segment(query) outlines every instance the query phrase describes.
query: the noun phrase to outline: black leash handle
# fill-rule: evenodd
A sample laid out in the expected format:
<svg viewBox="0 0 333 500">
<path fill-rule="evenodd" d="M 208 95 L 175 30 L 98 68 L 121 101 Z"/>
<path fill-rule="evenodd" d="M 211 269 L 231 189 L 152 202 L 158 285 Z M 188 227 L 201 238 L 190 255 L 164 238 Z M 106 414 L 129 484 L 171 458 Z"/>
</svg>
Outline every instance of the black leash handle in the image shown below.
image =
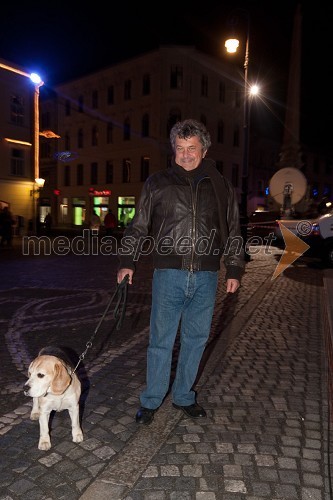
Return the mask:
<svg viewBox="0 0 333 500">
<path fill-rule="evenodd" d="M 127 299 L 127 292 L 129 277 L 128 273 L 123 279 L 117 286 L 115 291 L 111 297 L 104 312 L 97 325 L 92 336 L 86 344 L 86 349 L 82 352 L 80 356 L 77 364 L 71 373 L 74 373 L 80 363 L 85 357 L 89 348 L 91 348 L 94 339 L 97 333 L 109 310 L 111 305 L 115 298 L 117 298 L 116 306 L 115 307 L 113 317 L 117 320 L 116 324 L 116 328 L 118 331 L 121 327 L 125 316 Z M 121 310 L 119 313 L 121 303 L 122 303 Z"/>
</svg>

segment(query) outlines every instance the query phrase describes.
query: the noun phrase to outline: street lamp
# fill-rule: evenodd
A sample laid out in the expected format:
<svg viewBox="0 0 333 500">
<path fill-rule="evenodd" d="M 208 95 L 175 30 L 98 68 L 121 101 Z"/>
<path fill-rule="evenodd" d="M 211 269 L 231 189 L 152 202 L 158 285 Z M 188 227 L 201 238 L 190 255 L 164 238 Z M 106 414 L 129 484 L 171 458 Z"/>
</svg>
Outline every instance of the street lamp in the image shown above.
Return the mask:
<svg viewBox="0 0 333 500">
<path fill-rule="evenodd" d="M 38 74 L 34 73 L 28 73 L 12 66 L 0 62 L 0 68 L 4 69 L 22 76 L 29 78 L 33 83 L 35 87 L 34 94 L 34 142 L 33 140 L 34 148 L 34 177 L 36 185 L 38 186 L 37 180 L 40 180 L 39 165 L 39 89 L 44 83 Z M 33 227 L 36 234 L 37 228 L 37 201 L 36 196 L 33 196 Z M 33 193 L 40 192 L 41 186 L 39 186 L 36 191 L 35 186 L 32 191 Z"/>
<path fill-rule="evenodd" d="M 241 9 L 247 16 L 247 29 L 245 49 L 244 68 L 244 106 L 243 129 L 243 153 L 242 176 L 242 187 L 240 213 L 243 217 L 247 217 L 248 180 L 249 149 L 249 125 L 250 103 L 249 101 L 251 94 L 259 92 L 257 87 L 249 89 L 248 80 L 249 50 L 250 28 L 250 16 L 248 11 Z M 239 46 L 239 40 L 235 37 L 225 40 L 225 46 L 228 53 L 236 53 Z"/>
</svg>

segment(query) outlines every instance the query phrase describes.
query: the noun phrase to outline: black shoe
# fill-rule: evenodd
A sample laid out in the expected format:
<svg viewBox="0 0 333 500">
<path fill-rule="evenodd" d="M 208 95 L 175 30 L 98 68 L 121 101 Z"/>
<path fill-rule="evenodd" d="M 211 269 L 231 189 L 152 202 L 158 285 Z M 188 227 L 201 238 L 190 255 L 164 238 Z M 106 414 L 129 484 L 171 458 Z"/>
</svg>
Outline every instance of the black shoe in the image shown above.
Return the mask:
<svg viewBox="0 0 333 500">
<path fill-rule="evenodd" d="M 135 418 L 136 419 L 136 423 L 141 424 L 148 425 L 152 422 L 154 418 L 154 413 L 157 411 L 154 409 L 150 409 L 143 407 L 141 407 L 138 411 Z"/>
<path fill-rule="evenodd" d="M 188 406 L 180 406 L 173 403 L 173 406 L 177 409 L 178 409 L 182 410 L 185 414 L 186 415 L 191 418 L 203 418 L 207 416 L 206 411 L 201 406 L 196 403 L 193 404 Z"/>
</svg>

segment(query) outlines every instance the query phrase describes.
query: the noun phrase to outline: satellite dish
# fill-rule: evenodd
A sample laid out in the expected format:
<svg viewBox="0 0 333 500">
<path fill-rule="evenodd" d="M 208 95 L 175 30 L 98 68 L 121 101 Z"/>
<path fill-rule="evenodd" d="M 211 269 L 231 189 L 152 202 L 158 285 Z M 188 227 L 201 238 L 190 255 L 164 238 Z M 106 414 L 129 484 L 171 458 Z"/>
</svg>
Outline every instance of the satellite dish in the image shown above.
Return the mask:
<svg viewBox="0 0 333 500">
<path fill-rule="evenodd" d="M 270 194 L 278 204 L 279 204 L 285 209 L 289 209 L 303 198 L 306 193 L 307 183 L 305 176 L 301 171 L 295 168 L 289 167 L 278 170 L 270 180 L 269 186 Z"/>
</svg>

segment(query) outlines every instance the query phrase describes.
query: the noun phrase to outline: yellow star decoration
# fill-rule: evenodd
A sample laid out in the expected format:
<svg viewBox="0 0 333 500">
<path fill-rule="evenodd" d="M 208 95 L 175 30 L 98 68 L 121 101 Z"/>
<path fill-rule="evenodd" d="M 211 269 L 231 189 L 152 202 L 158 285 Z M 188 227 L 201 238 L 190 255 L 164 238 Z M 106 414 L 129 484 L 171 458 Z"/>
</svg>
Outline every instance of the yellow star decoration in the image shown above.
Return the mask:
<svg viewBox="0 0 333 500">
<path fill-rule="evenodd" d="M 288 267 L 304 253 L 311 247 L 297 236 L 284 225 L 280 222 L 280 227 L 282 235 L 284 240 L 285 246 L 284 250 L 277 266 L 271 279 L 273 280 L 277 277 Z"/>
</svg>

